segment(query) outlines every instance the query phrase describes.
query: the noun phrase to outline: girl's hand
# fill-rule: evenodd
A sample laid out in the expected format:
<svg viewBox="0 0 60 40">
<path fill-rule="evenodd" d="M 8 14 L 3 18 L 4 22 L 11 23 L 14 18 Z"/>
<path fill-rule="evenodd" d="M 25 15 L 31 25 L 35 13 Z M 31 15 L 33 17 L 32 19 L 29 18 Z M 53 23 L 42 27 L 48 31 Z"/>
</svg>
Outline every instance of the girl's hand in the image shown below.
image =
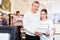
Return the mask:
<svg viewBox="0 0 60 40">
<path fill-rule="evenodd" d="M 53 35 L 55 35 L 56 30 L 55 26 L 52 30 L 53 30 Z"/>
<path fill-rule="evenodd" d="M 35 34 L 36 36 L 40 36 L 42 33 L 41 32 L 37 32 L 36 30 Z"/>
</svg>

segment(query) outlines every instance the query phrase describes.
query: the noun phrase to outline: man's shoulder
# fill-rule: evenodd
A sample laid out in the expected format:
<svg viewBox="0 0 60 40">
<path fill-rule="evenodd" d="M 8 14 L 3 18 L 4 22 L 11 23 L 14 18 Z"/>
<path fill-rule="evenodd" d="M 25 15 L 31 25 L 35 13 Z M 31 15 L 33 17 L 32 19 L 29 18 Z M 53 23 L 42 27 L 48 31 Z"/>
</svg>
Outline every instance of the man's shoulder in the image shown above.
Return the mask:
<svg viewBox="0 0 60 40">
<path fill-rule="evenodd" d="M 24 18 L 29 18 L 31 14 L 29 13 L 31 12 L 25 12 L 24 14 Z"/>
<path fill-rule="evenodd" d="M 28 11 L 29 12 L 25 12 L 24 15 L 30 15 L 32 13 Z"/>
<path fill-rule="evenodd" d="M 32 13 L 29 11 L 27 12 L 24 13 L 27 14 Z"/>
</svg>

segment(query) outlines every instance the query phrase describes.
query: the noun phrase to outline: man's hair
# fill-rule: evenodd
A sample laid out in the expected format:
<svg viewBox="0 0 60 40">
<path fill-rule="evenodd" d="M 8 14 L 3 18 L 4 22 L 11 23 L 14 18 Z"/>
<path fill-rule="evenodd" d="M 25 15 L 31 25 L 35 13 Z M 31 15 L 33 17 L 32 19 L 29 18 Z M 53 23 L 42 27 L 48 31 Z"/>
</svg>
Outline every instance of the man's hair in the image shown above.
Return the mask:
<svg viewBox="0 0 60 40">
<path fill-rule="evenodd" d="M 31 4 L 33 5 L 34 3 L 39 4 L 40 4 L 39 1 L 35 1 Z"/>
</svg>

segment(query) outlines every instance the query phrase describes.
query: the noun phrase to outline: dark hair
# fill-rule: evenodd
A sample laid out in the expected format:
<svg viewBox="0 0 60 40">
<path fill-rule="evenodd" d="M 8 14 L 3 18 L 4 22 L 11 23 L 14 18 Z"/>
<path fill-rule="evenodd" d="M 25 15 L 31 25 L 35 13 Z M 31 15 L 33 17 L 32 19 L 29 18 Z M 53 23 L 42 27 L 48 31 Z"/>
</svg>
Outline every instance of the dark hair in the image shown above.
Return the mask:
<svg viewBox="0 0 60 40">
<path fill-rule="evenodd" d="M 16 11 L 16 13 L 20 13 L 20 11 Z"/>
<path fill-rule="evenodd" d="M 19 12 L 20 14 L 20 11 L 16 11 L 16 16 Z"/>
<path fill-rule="evenodd" d="M 47 15 L 47 10 L 46 9 L 42 9 L 41 12 L 44 11 Z"/>
<path fill-rule="evenodd" d="M 35 1 L 31 4 L 33 5 L 34 3 L 39 4 L 40 4 L 39 1 Z"/>
<path fill-rule="evenodd" d="M 42 9 L 41 12 L 43 12 L 43 10 L 46 14 L 47 16 L 47 9 Z M 46 18 L 47 18 L 47 17 L 46 16 Z M 40 19 L 41 19 L 41 18 L 40 17 Z"/>
</svg>

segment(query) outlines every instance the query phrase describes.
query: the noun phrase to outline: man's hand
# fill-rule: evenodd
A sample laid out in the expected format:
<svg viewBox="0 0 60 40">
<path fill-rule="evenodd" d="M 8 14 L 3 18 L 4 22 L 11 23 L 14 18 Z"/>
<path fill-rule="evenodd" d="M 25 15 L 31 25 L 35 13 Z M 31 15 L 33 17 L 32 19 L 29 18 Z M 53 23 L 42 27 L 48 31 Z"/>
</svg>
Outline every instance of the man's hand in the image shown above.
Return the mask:
<svg viewBox="0 0 60 40">
<path fill-rule="evenodd" d="M 35 34 L 36 36 L 40 36 L 42 33 L 41 32 L 37 32 L 36 30 Z"/>
<path fill-rule="evenodd" d="M 47 36 L 51 35 L 50 34 L 47 30 L 45 34 L 47 35 L 45 36 Z"/>
</svg>

